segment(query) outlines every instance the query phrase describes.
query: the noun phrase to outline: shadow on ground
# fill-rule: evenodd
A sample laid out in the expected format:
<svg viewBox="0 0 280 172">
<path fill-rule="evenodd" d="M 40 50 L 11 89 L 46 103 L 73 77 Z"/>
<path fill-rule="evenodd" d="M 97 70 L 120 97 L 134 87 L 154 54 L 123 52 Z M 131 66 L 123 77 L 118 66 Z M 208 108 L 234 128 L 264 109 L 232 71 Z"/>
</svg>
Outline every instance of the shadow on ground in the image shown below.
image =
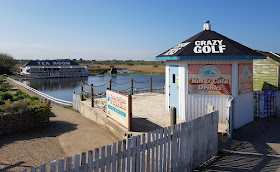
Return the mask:
<svg viewBox="0 0 280 172">
<path fill-rule="evenodd" d="M 63 121 L 50 121 L 48 126 L 47 126 L 43 128 L 35 129 L 31 131 L 26 131 L 22 133 L 11 134 L 2 136 L 0 136 L 0 148 L 5 145 L 8 144 L 18 141 L 23 140 L 28 140 L 37 138 L 50 137 L 55 137 L 65 133 L 73 131 L 77 129 L 77 124 L 75 124 Z"/>
<path fill-rule="evenodd" d="M 8 172 L 12 169 L 16 167 L 31 168 L 33 167 L 24 165 L 22 165 L 26 162 L 22 161 L 20 161 L 14 164 L 12 164 L 0 163 L 0 167 L 1 165 L 6 166 L 5 168 L 1 169 L 0 168 L 0 172 Z"/>
<path fill-rule="evenodd" d="M 145 132 L 154 131 L 154 130 L 162 128 L 162 127 L 148 120 L 146 119 L 148 118 L 132 118 L 132 131 L 135 132 Z"/>
<path fill-rule="evenodd" d="M 279 171 L 280 169 L 280 119 L 274 118 L 267 118 L 265 119 L 257 119 L 253 122 L 242 127 L 233 132 L 233 139 L 225 139 L 222 135 L 219 139 L 219 152 L 216 157 L 210 160 L 194 171 Z"/>
</svg>

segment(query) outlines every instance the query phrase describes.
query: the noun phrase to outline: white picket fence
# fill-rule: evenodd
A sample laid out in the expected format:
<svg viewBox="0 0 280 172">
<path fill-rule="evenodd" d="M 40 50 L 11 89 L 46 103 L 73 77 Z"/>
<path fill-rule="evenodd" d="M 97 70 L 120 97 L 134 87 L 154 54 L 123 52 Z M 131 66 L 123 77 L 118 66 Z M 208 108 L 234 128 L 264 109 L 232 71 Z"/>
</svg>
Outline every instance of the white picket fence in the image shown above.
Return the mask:
<svg viewBox="0 0 280 172">
<path fill-rule="evenodd" d="M 48 95 L 35 89 L 20 82 L 9 77 L 7 79 L 23 87 L 36 94 L 53 102 L 60 105 L 65 106 L 69 105 L 72 106 L 73 104 L 73 102 L 59 99 L 56 98 Z"/>
<path fill-rule="evenodd" d="M 51 172 L 73 172 L 88 172 L 97 171 L 118 172 L 123 171 L 130 172 L 161 171 L 190 171 L 216 154 L 218 150 L 218 112 L 214 112 L 193 120 L 178 124 L 173 127 L 173 134 L 170 127 L 164 128 L 138 136 L 105 146 L 96 149 L 87 153 L 78 154 L 74 156 L 74 160 L 70 157 L 51 162 L 49 170 L 45 164 L 37 168 L 35 167 L 31 169 L 31 172 L 39 171 L 44 172 L 50 171 Z M 27 170 L 23 170 L 23 172 L 27 172 Z"/>
<path fill-rule="evenodd" d="M 73 93 L 73 109 L 79 111 L 80 113 L 81 109 L 80 103 L 81 99 L 81 96 L 77 94 Z"/>
</svg>

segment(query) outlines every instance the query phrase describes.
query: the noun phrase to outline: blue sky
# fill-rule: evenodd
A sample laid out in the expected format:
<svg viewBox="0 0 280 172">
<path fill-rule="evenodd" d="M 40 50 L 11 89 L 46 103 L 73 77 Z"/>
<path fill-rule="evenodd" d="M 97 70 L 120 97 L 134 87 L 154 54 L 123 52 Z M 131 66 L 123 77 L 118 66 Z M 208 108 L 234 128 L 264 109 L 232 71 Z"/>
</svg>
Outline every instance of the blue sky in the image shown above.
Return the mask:
<svg viewBox="0 0 280 172">
<path fill-rule="evenodd" d="M 280 53 L 280 14 L 279 10 L 280 5 L 280 1 L 276 0 L 269 0 L 265 1 L 255 0 L 237 0 L 233 1 L 217 0 L 206 1 L 170 0 L 83 0 L 8 0 L 4 1 L 0 0 L 0 52 L 8 53 L 19 59 L 33 59 L 80 58 L 92 60 L 122 59 L 127 60 L 131 59 L 136 60 L 155 60 L 155 56 L 185 40 L 201 31 L 205 20 L 210 20 L 213 30 L 251 48 L 256 49 Z"/>
</svg>

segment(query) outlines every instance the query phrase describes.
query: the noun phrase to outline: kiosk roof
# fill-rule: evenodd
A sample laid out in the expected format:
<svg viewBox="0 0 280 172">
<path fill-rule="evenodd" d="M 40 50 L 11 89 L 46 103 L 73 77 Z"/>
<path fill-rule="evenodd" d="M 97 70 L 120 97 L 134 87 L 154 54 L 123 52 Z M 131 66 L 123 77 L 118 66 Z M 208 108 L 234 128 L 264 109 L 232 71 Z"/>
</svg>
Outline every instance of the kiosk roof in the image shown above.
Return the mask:
<svg viewBox="0 0 280 172">
<path fill-rule="evenodd" d="M 195 59 L 265 59 L 265 56 L 243 45 L 224 36 L 214 31 L 209 30 L 205 30 L 175 46 L 169 49 L 156 57 L 157 60 L 174 60 Z"/>
</svg>

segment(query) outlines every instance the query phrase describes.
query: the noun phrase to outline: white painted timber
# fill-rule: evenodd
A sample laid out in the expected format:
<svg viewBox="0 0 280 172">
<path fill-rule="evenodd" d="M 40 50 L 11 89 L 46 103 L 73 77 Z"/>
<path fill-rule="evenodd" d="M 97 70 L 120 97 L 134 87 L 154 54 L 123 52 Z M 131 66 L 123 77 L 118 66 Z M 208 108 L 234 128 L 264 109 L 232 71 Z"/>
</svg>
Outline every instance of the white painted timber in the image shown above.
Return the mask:
<svg viewBox="0 0 280 172">
<path fill-rule="evenodd" d="M 208 113 L 206 105 L 210 102 L 213 106 L 215 111 L 219 110 L 219 123 L 228 123 L 229 117 L 229 113 L 230 101 L 232 98 L 236 98 L 236 101 L 240 101 L 240 107 L 238 104 L 235 108 L 241 108 L 242 113 L 243 114 L 232 120 L 237 123 L 233 125 L 237 128 L 251 121 L 251 117 L 254 115 L 250 107 L 249 109 L 241 105 L 243 103 L 252 98 L 248 95 L 238 95 L 238 64 L 252 63 L 252 60 L 248 59 L 234 60 L 230 60 L 225 59 L 221 60 L 191 60 L 169 61 L 166 62 L 166 77 L 165 81 L 166 95 L 166 110 L 170 112 L 169 94 L 169 65 L 179 65 L 179 111 L 178 109 L 179 114 L 177 114 L 181 119 L 186 120 L 191 120 L 202 116 Z M 232 95 L 216 95 L 188 94 L 188 64 L 232 64 Z"/>
<path fill-rule="evenodd" d="M 120 171 L 135 171 L 139 172 L 148 171 L 190 171 L 216 154 L 218 150 L 218 129 L 218 112 L 214 112 L 198 118 L 174 126 L 172 134 L 171 131 L 171 127 L 164 128 L 148 133 L 146 142 L 146 134 L 132 137 L 132 139 L 126 139 L 117 143 L 113 143 L 113 146 L 109 145 L 98 148 L 95 149 L 95 157 L 93 160 L 93 151 L 83 152 L 74 156 L 74 167 L 72 167 L 72 157 L 66 157 L 66 168 L 64 168 L 65 159 L 58 160 L 58 164 L 54 160 L 50 165 L 50 172 L 55 172 L 58 168 L 58 172 L 67 171 L 76 172 L 93 171 L 107 171 L 111 172 Z M 44 171 L 46 171 L 45 164 L 40 168 Z M 35 167 L 30 170 L 35 171 L 39 168 Z"/>
</svg>

